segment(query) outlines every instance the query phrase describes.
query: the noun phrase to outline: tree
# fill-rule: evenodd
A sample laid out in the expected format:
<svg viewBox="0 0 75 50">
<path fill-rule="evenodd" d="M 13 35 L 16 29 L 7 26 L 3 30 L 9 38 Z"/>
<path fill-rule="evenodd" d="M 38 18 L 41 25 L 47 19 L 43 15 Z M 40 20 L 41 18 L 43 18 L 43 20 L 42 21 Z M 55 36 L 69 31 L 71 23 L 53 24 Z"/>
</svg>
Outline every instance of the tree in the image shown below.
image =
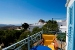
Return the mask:
<svg viewBox="0 0 75 50">
<path fill-rule="evenodd" d="M 22 24 L 22 26 L 26 31 L 29 26 L 27 23 L 26 23 Z"/>
<path fill-rule="evenodd" d="M 62 41 L 66 41 L 66 33 L 59 33 L 61 34 L 57 34 L 57 39 L 61 41 L 62 38 Z"/>
<path fill-rule="evenodd" d="M 20 40 L 24 39 L 28 37 L 29 34 L 30 36 L 30 31 L 26 30 L 28 31 L 24 31 L 20 36 L 18 40 Z"/>
<path fill-rule="evenodd" d="M 48 20 L 44 26 L 42 27 L 46 29 L 47 27 L 47 30 L 52 31 L 58 31 L 58 25 L 56 21 L 52 20 Z"/>
<path fill-rule="evenodd" d="M 21 34 L 23 32 L 19 30 L 20 31 L 16 30 L 0 30 L 0 44 L 3 43 L 4 43 L 4 47 L 6 47 L 17 41 L 17 40 Z"/>
<path fill-rule="evenodd" d="M 34 33 L 34 34 L 42 30 L 42 29 L 38 27 L 34 27 L 32 33 Z"/>
<path fill-rule="evenodd" d="M 39 22 L 45 23 L 45 20 L 41 19 L 40 18 Z"/>
</svg>

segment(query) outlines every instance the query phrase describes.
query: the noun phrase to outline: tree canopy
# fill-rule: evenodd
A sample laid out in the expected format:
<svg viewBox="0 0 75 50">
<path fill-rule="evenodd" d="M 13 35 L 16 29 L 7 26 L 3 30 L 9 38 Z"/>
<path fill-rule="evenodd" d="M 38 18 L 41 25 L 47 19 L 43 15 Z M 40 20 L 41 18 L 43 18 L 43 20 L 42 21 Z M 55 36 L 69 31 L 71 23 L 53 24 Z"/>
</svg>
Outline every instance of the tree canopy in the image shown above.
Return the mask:
<svg viewBox="0 0 75 50">
<path fill-rule="evenodd" d="M 54 21 L 51 20 L 48 20 L 44 26 L 42 27 L 50 31 L 59 31 L 58 25 L 56 21 L 52 20 Z"/>
<path fill-rule="evenodd" d="M 39 22 L 45 23 L 45 20 L 41 19 L 40 18 Z"/>
<path fill-rule="evenodd" d="M 42 30 L 42 29 L 38 27 L 34 27 L 32 33 L 36 33 Z"/>
<path fill-rule="evenodd" d="M 28 23 L 24 23 L 23 25 L 22 23 L 22 26 L 26 31 L 29 26 L 29 24 Z"/>
<path fill-rule="evenodd" d="M 12 43 L 16 42 L 17 39 L 18 41 L 20 34 L 21 36 L 22 31 L 21 30 L 17 31 L 19 30 L 0 30 L 0 44 L 3 43 L 4 43 L 5 46 L 11 45 L 9 44 Z"/>
</svg>

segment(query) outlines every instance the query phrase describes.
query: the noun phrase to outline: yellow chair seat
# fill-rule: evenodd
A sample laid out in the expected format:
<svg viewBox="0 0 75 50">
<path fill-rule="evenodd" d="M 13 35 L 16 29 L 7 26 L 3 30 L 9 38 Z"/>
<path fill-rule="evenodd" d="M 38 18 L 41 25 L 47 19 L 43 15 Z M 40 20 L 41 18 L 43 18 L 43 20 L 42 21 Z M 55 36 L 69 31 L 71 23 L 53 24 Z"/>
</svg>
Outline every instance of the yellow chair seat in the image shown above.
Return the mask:
<svg viewBox="0 0 75 50">
<path fill-rule="evenodd" d="M 44 40 L 44 45 L 48 45 L 47 46 L 51 44 L 53 41 L 54 40 Z"/>
<path fill-rule="evenodd" d="M 47 46 L 53 50 L 55 50 L 54 47 L 54 45 L 52 44 Z"/>
</svg>

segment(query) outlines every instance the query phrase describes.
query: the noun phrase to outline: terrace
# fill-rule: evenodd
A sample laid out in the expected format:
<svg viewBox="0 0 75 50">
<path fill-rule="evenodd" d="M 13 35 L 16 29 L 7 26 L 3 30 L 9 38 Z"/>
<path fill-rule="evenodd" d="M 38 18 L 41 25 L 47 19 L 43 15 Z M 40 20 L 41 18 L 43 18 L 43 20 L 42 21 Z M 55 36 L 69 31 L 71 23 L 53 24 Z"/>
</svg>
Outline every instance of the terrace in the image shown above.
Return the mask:
<svg viewBox="0 0 75 50">
<path fill-rule="evenodd" d="M 40 50 L 43 49 L 43 50 L 47 50 L 48 49 L 50 50 L 51 49 L 51 50 L 58 50 L 59 47 L 59 44 L 61 48 L 60 49 L 62 49 L 62 47 L 63 45 L 61 45 L 61 43 L 59 43 L 60 41 L 58 42 L 57 38 L 56 37 L 58 36 L 56 34 L 50 34 L 48 32 L 46 33 L 44 31 L 41 31 L 33 35 L 30 36 L 28 35 L 28 37 L 14 44 L 11 45 L 2 49 L 2 50 L 13 50 L 14 49 L 14 50 L 35 50 L 36 49 L 36 50 L 39 50 L 39 48 L 40 48 Z M 40 47 L 40 46 L 42 46 Z M 48 34 L 47 34 L 48 33 Z M 42 47 L 43 47 L 43 48 Z M 46 48 L 45 47 L 46 47 Z M 23 49 L 24 48 L 24 49 Z M 44 49 L 45 48 L 45 49 Z"/>
</svg>

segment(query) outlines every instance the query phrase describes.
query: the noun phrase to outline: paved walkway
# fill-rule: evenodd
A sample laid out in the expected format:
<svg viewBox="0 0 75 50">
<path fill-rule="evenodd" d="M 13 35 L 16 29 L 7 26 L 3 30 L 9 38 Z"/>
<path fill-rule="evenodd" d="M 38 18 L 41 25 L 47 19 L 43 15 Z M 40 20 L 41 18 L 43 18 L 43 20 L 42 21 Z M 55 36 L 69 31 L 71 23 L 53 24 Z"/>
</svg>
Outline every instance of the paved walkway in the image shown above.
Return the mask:
<svg viewBox="0 0 75 50">
<path fill-rule="evenodd" d="M 62 49 L 65 50 L 66 44 L 66 42 L 62 42 Z M 61 48 L 61 41 L 57 40 L 58 44 L 58 47 Z"/>
</svg>

